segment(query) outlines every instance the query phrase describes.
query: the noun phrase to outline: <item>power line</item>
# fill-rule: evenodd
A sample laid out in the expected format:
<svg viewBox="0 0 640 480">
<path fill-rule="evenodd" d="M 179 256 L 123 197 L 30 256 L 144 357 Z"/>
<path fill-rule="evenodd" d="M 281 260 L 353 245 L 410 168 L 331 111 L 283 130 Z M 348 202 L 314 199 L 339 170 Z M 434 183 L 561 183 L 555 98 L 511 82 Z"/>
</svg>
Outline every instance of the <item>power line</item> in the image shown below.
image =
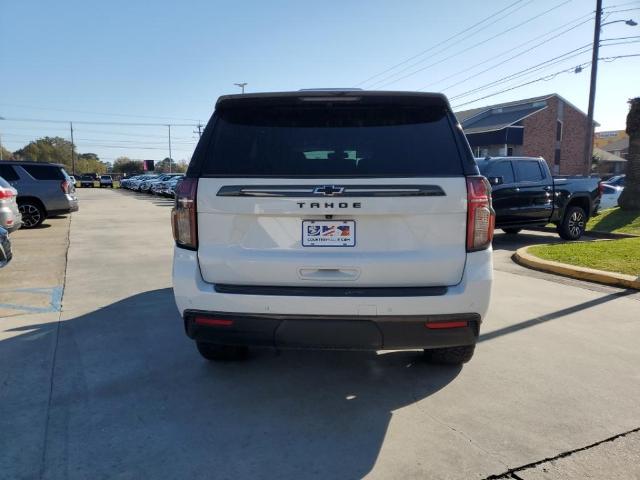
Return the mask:
<svg viewBox="0 0 640 480">
<path fill-rule="evenodd" d="M 572 1 L 573 0 L 565 0 L 551 8 L 544 11 L 514 26 L 500 32 L 480 42 L 476 43 L 472 46 L 459 51 L 442 59 L 420 68 L 400 77 L 385 83 L 377 82 L 373 85 L 382 88 L 386 86 L 397 82 L 421 72 L 427 69 L 440 64 L 455 57 L 474 49 L 512 31 L 545 15 L 563 6 Z M 415 66 L 423 61 L 412 64 Z M 394 76 L 393 74 L 392 76 L 386 77 L 388 79 Z M 382 82 L 383 82 L 387 79 L 383 79 Z"/>
<path fill-rule="evenodd" d="M 139 150 L 161 150 L 165 151 L 168 149 L 165 147 L 154 147 L 132 146 L 106 145 L 97 144 L 92 143 L 90 144 L 85 144 L 84 148 L 90 147 L 97 148 L 109 148 L 118 149 Z M 192 151 L 193 149 L 182 148 L 184 149 L 173 149 L 179 151 Z"/>
<path fill-rule="evenodd" d="M 586 14 L 549 31 L 541 36 L 536 36 L 536 37 L 491 57 L 459 71 L 423 87 L 422 87 L 417 90 L 423 90 L 428 88 L 433 85 L 457 76 L 468 71 L 470 71 L 479 66 L 485 65 L 489 61 L 502 57 L 502 56 L 518 49 L 550 34 L 586 17 L 589 17 L 583 22 L 577 24 L 574 28 L 583 24 L 591 20 L 593 13 L 591 12 Z M 556 38 L 561 35 L 571 30 L 567 30 L 550 39 Z"/>
<path fill-rule="evenodd" d="M 603 10 L 607 10 L 607 9 L 623 7 L 629 5 L 638 5 L 640 2 L 636 1 L 632 1 L 621 4 L 608 6 L 603 7 Z"/>
<path fill-rule="evenodd" d="M 197 127 L 197 124 L 187 123 L 189 124 L 165 123 L 148 123 L 126 122 L 112 122 L 90 121 L 74 121 L 73 123 L 91 125 L 108 125 L 131 126 L 166 126 L 170 125 L 173 127 Z M 32 122 L 37 123 L 59 123 L 68 124 L 68 120 L 37 119 L 30 118 L 4 118 L 4 121 Z"/>
<path fill-rule="evenodd" d="M 461 98 L 485 89 L 513 80 L 531 73 L 535 72 L 578 56 L 588 52 L 591 44 L 590 43 L 582 46 L 576 49 L 569 51 L 540 63 L 514 73 L 498 79 L 475 88 L 450 97 L 452 99 Z"/>
<path fill-rule="evenodd" d="M 162 135 L 147 133 L 137 133 L 123 132 L 112 130 L 97 130 L 82 128 L 81 131 L 83 132 L 100 134 L 132 137 L 159 138 L 166 139 L 166 134 Z M 63 127 L 57 127 L 51 126 L 47 127 L 37 126 L 28 126 L 12 125 L 8 127 L 3 126 L 3 131 L 18 129 L 16 130 L 35 130 L 42 131 L 44 127 L 46 130 L 61 131 L 67 132 L 69 128 Z M 188 138 L 194 138 L 192 137 L 175 137 L 183 139 Z M 161 127 L 165 127 L 164 123 Z"/>
<path fill-rule="evenodd" d="M 591 64 L 593 62 L 589 61 L 576 66 L 547 75 L 533 80 L 504 89 L 500 91 L 490 94 L 454 106 L 451 108 L 457 108 L 488 98 L 535 83 L 542 81 L 548 81 L 563 73 L 574 72 L 578 69 L 581 69 Z M 627 55 L 621 55 L 609 57 L 601 57 L 597 59 L 600 60 L 611 62 L 621 58 L 636 57 L 640 57 L 640 54 L 629 54 Z"/>
<path fill-rule="evenodd" d="M 591 20 L 593 13 L 586 14 L 587 19 L 545 40 L 540 42 L 533 46 L 523 51 L 470 76 L 463 79 L 442 89 L 443 91 L 452 88 L 495 68 L 509 61 L 519 57 L 530 51 L 559 37 L 583 25 Z M 518 49 L 533 42 L 577 21 L 585 18 L 585 15 L 564 24 L 557 28 L 550 31 L 541 37 L 537 37 L 521 44 L 517 46 L 467 68 L 448 76 L 443 79 L 420 88 L 417 90 L 424 90 L 430 86 L 451 78 L 463 73 L 470 71 L 481 65 L 485 65 L 488 61 L 499 58 L 506 54 Z"/>
<path fill-rule="evenodd" d="M 494 86 L 505 83 L 549 67 L 584 54 L 589 52 L 591 48 L 591 42 L 582 46 L 545 61 L 509 75 L 475 88 L 450 97 L 451 100 L 453 100 L 468 96 L 479 91 L 485 90 Z M 601 46 L 604 47 L 637 42 L 633 41 L 634 42 L 622 42 L 603 45 Z M 601 41 L 603 42 L 615 39 L 606 39 Z"/>
<path fill-rule="evenodd" d="M 590 64 L 592 62 L 587 62 L 574 67 L 559 71 L 549 75 L 542 77 L 498 91 L 491 94 L 487 95 L 453 106 L 452 108 L 456 108 L 473 103 L 488 98 L 525 86 L 541 81 L 546 81 L 550 80 L 558 75 L 562 73 L 573 72 L 578 67 L 582 68 Z"/>
<path fill-rule="evenodd" d="M 516 11 L 521 9 L 533 2 L 529 1 L 512 12 L 508 12 L 504 15 L 496 18 L 492 21 L 484 26 L 480 29 L 456 41 L 456 43 L 447 46 L 426 58 L 423 58 L 381 79 L 374 82 L 370 87 L 371 88 L 377 87 L 379 85 L 384 86 L 398 80 L 395 80 L 385 83 L 392 78 L 410 70 L 415 67 L 443 53 L 451 48 L 456 46 L 479 33 L 484 33 L 488 27 L 497 23 L 511 15 Z"/>
<path fill-rule="evenodd" d="M 475 28 L 499 14 L 524 1 L 525 0 L 517 0 L 506 7 L 492 14 L 471 26 L 464 29 L 450 37 L 422 51 L 391 67 L 362 81 L 355 85 L 356 87 L 368 82 L 373 79 L 378 77 L 423 55 L 431 51 L 439 46 L 443 45 L 463 34 Z"/>
<path fill-rule="evenodd" d="M 640 7 L 636 8 L 632 8 L 620 10 L 618 10 L 607 12 L 608 15 L 615 13 L 621 13 L 625 12 L 632 11 L 640 10 Z"/>
<path fill-rule="evenodd" d="M 609 57 L 599 57 L 598 61 L 599 60 L 602 60 L 609 63 L 621 58 L 638 57 L 640 56 L 640 54 L 629 54 L 625 55 L 621 55 Z"/>
<path fill-rule="evenodd" d="M 162 145 L 166 144 L 166 141 L 149 141 L 129 140 L 125 140 L 113 138 L 82 138 L 80 137 L 75 140 L 83 141 L 98 142 L 111 142 L 129 144 Z M 173 143 L 182 144 L 193 144 L 197 143 L 197 139 L 183 139 L 183 137 L 172 137 Z M 15 138 L 19 138 L 28 140 L 34 138 L 33 136 L 10 133 L 3 133 L 4 135 Z M 78 131 L 74 127 L 74 131 Z M 179 138 L 176 142 L 175 138 Z"/>
<path fill-rule="evenodd" d="M 119 113 L 111 113 L 90 111 L 67 109 L 44 107 L 0 102 L 0 105 L 22 108 L 52 111 L 97 115 L 112 116 L 125 117 L 138 118 L 161 119 L 172 120 L 195 121 L 199 121 L 198 119 L 173 117 L 142 115 Z"/>
</svg>

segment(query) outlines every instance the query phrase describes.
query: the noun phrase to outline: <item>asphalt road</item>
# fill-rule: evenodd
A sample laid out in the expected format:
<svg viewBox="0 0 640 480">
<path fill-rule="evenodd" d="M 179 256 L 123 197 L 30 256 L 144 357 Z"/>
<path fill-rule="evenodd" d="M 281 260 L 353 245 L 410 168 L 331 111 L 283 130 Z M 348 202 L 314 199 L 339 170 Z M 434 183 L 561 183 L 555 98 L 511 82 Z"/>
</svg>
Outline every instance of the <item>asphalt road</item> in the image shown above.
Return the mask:
<svg viewBox="0 0 640 480">
<path fill-rule="evenodd" d="M 14 238 L 16 261 L 0 272 L 0 333 L 0 479 L 275 478 L 484 478 L 532 463 L 532 467 L 518 473 L 521 478 L 579 478 L 587 467 L 606 472 L 609 479 L 640 477 L 636 433 L 619 436 L 640 427 L 640 348 L 640 295 L 535 272 L 514 265 L 508 257 L 520 245 L 558 240 L 547 234 L 528 232 L 513 238 L 500 234 L 495 237 L 495 290 L 475 358 L 461 369 L 426 365 L 416 352 L 358 353 L 334 352 L 256 351 L 247 363 L 211 364 L 202 359 L 184 335 L 171 293 L 171 240 L 168 202 L 119 190 L 79 190 L 81 209 L 70 218 L 50 219 L 42 230 L 17 232 Z M 48 288 L 57 278 L 64 289 L 61 306 L 53 295 L 48 302 L 7 295 L 14 288 Z M 42 264 L 21 260 L 39 255 L 58 259 Z M 551 463 L 543 459 L 564 457 Z"/>
</svg>

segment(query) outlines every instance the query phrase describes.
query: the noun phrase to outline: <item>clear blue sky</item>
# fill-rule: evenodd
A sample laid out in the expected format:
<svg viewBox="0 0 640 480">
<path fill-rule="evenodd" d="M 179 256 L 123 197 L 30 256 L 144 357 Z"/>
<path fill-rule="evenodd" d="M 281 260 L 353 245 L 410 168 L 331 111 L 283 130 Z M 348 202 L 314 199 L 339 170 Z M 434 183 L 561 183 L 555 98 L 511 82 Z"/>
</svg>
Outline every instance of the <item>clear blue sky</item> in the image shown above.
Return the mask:
<svg viewBox="0 0 640 480">
<path fill-rule="evenodd" d="M 121 155 L 158 160 L 168 155 L 166 126 L 85 125 L 80 121 L 174 123 L 194 123 L 207 121 L 218 96 L 239 91 L 234 82 L 248 82 L 247 92 L 323 87 L 353 87 L 443 91 L 451 98 L 588 44 L 592 40 L 594 0 L 517 0 L 397 1 L 380 0 L 307 2 L 303 1 L 126 1 L 3 1 L 0 8 L 0 111 L 0 133 L 4 147 L 14 150 L 42 135 L 70 136 L 66 124 L 16 121 L 11 119 L 73 120 L 79 152 L 95 152 L 108 162 Z M 628 98 L 640 95 L 640 56 L 600 63 L 596 115 L 604 130 L 624 128 Z M 557 92 L 586 112 L 589 74 L 588 65 L 580 74 L 566 73 L 465 105 L 461 109 Z M 453 106 L 590 61 L 589 50 L 576 56 L 452 101 Z M 197 138 L 193 127 L 172 127 L 174 159 L 189 159 Z M 640 24 L 640 1 L 604 0 L 605 12 L 632 9 L 608 15 L 606 21 L 633 18 Z M 640 29 L 619 23 L 604 26 L 602 38 L 639 37 L 605 43 L 639 41 Z M 640 54 L 640 42 L 602 47 L 600 57 Z M 501 65 L 495 65 L 575 25 L 572 30 Z M 367 82 L 359 83 L 414 56 L 411 60 Z M 454 41 L 433 47 L 461 31 Z M 468 28 L 490 16 L 480 27 Z"/>
</svg>

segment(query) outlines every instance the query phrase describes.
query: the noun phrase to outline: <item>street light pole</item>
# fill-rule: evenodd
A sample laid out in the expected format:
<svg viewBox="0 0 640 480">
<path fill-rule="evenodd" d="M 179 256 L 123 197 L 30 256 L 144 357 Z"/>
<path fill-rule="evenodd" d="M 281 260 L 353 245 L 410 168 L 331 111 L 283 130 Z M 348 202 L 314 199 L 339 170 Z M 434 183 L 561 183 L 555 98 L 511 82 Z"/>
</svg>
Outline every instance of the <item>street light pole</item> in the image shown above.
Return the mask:
<svg viewBox="0 0 640 480">
<path fill-rule="evenodd" d="M 587 131 L 585 147 L 586 163 L 586 173 L 589 174 L 591 170 L 591 166 L 593 151 L 594 114 L 598 62 L 600 41 L 600 37 L 602 14 L 602 0 L 596 0 L 596 9 L 592 55 L 589 98 L 587 120 Z"/>
<path fill-rule="evenodd" d="M 74 150 L 75 150 L 74 138 L 73 123 L 69 121 L 70 125 L 71 146 L 72 171 L 72 175 L 76 176 L 75 167 L 75 154 Z"/>
<path fill-rule="evenodd" d="M 168 136 L 169 156 L 169 173 L 172 173 L 171 162 L 172 164 L 172 159 L 171 140 L 171 126 L 169 123 L 168 128 Z"/>
</svg>

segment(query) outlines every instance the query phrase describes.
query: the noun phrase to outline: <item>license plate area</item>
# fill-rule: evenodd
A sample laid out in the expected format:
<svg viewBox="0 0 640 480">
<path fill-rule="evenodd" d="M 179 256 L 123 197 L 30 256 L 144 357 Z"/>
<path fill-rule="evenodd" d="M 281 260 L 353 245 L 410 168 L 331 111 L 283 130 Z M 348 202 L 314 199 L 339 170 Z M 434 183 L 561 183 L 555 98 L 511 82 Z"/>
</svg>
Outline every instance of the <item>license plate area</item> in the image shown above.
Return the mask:
<svg viewBox="0 0 640 480">
<path fill-rule="evenodd" d="M 351 220 L 302 220 L 302 247 L 354 247 L 356 243 L 355 221 Z"/>
</svg>

